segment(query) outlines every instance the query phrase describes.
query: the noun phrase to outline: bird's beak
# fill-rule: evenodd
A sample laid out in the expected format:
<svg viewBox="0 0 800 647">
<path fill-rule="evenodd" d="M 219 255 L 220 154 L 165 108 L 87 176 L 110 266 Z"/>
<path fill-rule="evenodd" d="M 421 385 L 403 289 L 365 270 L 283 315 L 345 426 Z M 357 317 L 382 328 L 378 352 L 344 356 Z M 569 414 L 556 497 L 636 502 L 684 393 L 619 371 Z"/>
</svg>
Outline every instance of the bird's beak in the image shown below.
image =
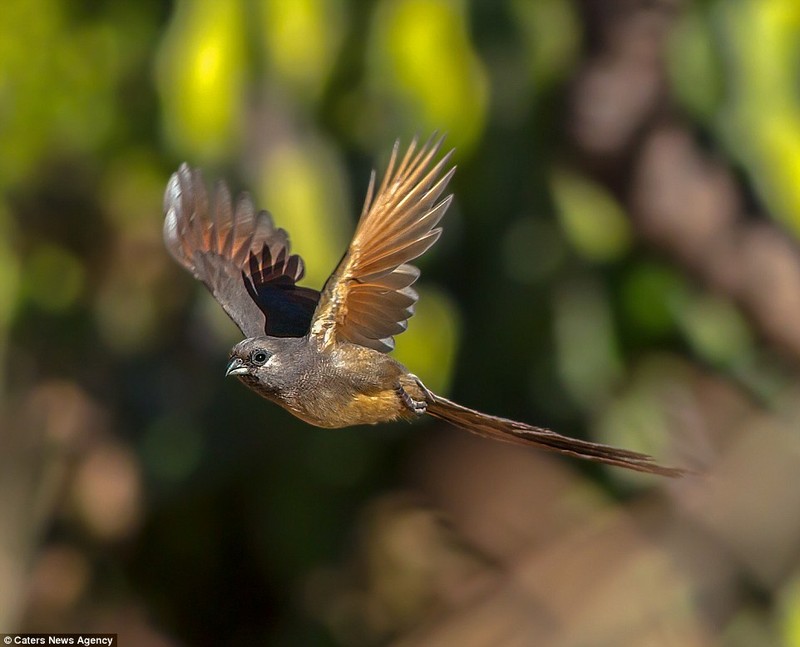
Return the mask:
<svg viewBox="0 0 800 647">
<path fill-rule="evenodd" d="M 247 374 L 249 369 L 245 366 L 243 361 L 238 357 L 233 357 L 230 361 L 227 367 L 225 375 L 227 376 L 236 375 L 240 375 Z"/>
</svg>

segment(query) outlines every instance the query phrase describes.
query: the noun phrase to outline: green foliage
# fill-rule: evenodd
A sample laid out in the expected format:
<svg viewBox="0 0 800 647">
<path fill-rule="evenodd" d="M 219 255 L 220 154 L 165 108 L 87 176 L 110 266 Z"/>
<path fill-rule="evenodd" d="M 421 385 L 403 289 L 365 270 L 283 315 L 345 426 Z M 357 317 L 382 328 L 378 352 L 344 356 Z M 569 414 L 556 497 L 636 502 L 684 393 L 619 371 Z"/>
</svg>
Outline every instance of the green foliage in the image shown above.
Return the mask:
<svg viewBox="0 0 800 647">
<path fill-rule="evenodd" d="M 553 196 L 557 207 L 557 212 L 566 236 L 580 254 L 590 260 L 599 261 L 608 261 L 618 259 L 628 250 L 631 238 L 630 227 L 622 208 L 608 192 L 598 185 L 576 174 L 559 170 L 553 174 L 552 181 Z"/>
<path fill-rule="evenodd" d="M 427 132 L 446 130 L 450 144 L 462 149 L 469 149 L 475 145 L 483 129 L 488 97 L 487 78 L 481 61 L 475 54 L 467 32 L 465 3 L 461 0 L 383 0 L 376 11 L 374 29 L 369 51 L 370 69 L 369 82 L 372 90 L 390 103 L 387 111 L 396 130 L 401 133 Z"/>
<path fill-rule="evenodd" d="M 243 36 L 246 24 L 243 4 L 237 1 L 185 0 L 179 3 L 171 25 L 164 38 L 159 61 L 159 84 L 164 113 L 164 129 L 168 140 L 181 154 L 190 156 L 198 161 L 216 161 L 233 153 L 244 135 L 241 130 L 244 113 L 244 84 L 247 73 L 246 48 Z"/>
<path fill-rule="evenodd" d="M 0 415 L 24 431 L 20 447 L 0 428 L 0 457 L 68 454 L 78 477 L 56 460 L 3 482 L 2 492 L 69 473 L 59 512 L 24 537 L 62 543 L 61 565 L 78 594 L 47 597 L 42 617 L 64 619 L 64 629 L 91 617 L 147 618 L 148 630 L 183 644 L 366 644 L 365 636 L 328 635 L 362 608 L 380 606 L 362 591 L 337 598 L 346 578 L 322 567 L 349 552 L 357 510 L 383 491 L 408 487 L 416 476 L 417 447 L 438 436 L 433 426 L 316 431 L 223 378 L 226 354 L 240 334 L 209 295 L 169 259 L 161 240 L 163 190 L 170 173 L 183 160 L 250 192 L 289 234 L 307 266 L 306 285 L 320 288 L 348 246 L 373 167 L 383 171 L 394 139 L 445 131 L 459 166 L 441 241 L 422 259 L 417 312 L 397 342 L 395 356 L 434 390 L 495 413 L 541 423 L 568 421 L 577 434 L 660 455 L 683 420 L 669 419 L 664 402 L 695 402 L 694 361 L 774 402 L 788 389 L 781 363 L 762 354 L 759 334 L 737 304 L 696 284 L 679 259 L 657 258 L 640 240 L 625 199 L 627 189 L 590 176 L 606 159 L 581 160 L 563 138 L 575 118 L 561 109 L 596 33 L 581 17 L 584 3 L 567 0 L 383 0 L 344 3 L 331 0 L 177 0 L 173 3 L 52 0 L 0 1 L 0 389 Z M 800 234 L 800 104 L 797 81 L 800 5 L 796 0 L 709 0 L 686 4 L 669 38 L 666 66 L 675 98 L 721 159 L 728 155 L 764 210 L 795 238 Z M 764 644 L 775 636 L 800 647 L 800 607 L 797 567 L 725 625 L 725 644 Z M 434 606 L 386 587 L 397 614 L 404 617 Z M 0 625 L 4 591 L 46 591 L 39 580 L 6 587 L 0 567 Z M 427 575 L 426 551 L 407 548 L 396 549 Z M 476 513 L 471 523 L 485 531 L 496 522 Z M 474 491 L 491 501 L 493 484 L 479 482 Z M 448 461 L 434 449 L 422 461 Z"/>
</svg>

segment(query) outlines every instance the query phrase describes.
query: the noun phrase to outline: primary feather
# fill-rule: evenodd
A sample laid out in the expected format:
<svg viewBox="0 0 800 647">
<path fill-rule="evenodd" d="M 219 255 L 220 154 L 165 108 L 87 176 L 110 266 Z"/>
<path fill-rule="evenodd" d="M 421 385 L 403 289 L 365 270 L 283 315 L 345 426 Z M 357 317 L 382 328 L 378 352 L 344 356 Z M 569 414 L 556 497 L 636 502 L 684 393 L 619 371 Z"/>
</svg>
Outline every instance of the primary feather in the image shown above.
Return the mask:
<svg viewBox="0 0 800 647">
<path fill-rule="evenodd" d="M 444 138 L 432 139 L 419 148 L 415 138 L 398 164 L 399 141 L 395 143 L 388 167 L 379 188 L 375 193 L 375 177 L 373 173 L 359 223 L 347 252 L 325 285 L 311 325 L 311 335 L 317 337 L 325 346 L 343 340 L 385 352 L 391 351 L 394 346 L 393 336 L 404 330 L 418 297 L 412 285 L 419 276 L 419 270 L 408 263 L 422 254 L 440 237 L 441 229 L 436 226 L 450 205 L 452 194 L 440 199 L 456 168 L 447 168 L 453 150 L 433 164 Z"/>
<path fill-rule="evenodd" d="M 164 241 L 172 256 L 206 286 L 247 338 L 266 334 L 276 336 L 303 336 L 308 332 L 312 314 L 319 298 L 319 291 L 295 285 L 304 275 L 304 264 L 299 256 L 290 254 L 289 238 L 284 229 L 276 228 L 268 211 L 256 211 L 248 194 L 241 194 L 234 208 L 227 185 L 219 181 L 212 202 L 209 197 L 200 171 L 183 164 L 171 177 L 165 193 Z"/>
</svg>

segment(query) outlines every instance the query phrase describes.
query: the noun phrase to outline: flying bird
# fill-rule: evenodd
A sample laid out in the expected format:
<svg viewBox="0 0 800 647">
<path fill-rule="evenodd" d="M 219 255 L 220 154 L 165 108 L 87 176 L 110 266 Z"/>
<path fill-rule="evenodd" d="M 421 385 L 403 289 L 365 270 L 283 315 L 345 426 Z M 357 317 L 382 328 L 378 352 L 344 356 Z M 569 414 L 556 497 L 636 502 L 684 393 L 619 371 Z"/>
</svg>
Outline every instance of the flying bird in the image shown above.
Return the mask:
<svg viewBox="0 0 800 647">
<path fill-rule="evenodd" d="M 226 185 L 219 181 L 211 198 L 200 172 L 183 164 L 168 182 L 164 202 L 164 240 L 171 255 L 206 286 L 246 337 L 231 350 L 226 373 L 309 424 L 327 428 L 414 419 L 427 414 L 478 435 L 648 473 L 677 477 L 685 471 L 657 464 L 649 455 L 565 436 L 544 428 L 479 412 L 433 393 L 414 374 L 388 354 L 394 347 L 394 336 L 405 330 L 419 296 L 412 286 L 421 273 L 411 262 L 435 244 L 442 230 L 437 226 L 453 199 L 445 190 L 456 169 L 450 163 L 453 151 L 439 157 L 443 139 L 430 139 L 420 146 L 415 138 L 402 156 L 397 141 L 380 184 L 376 188 L 376 172 L 372 172 L 367 194 L 351 244 L 320 292 L 297 284 L 304 275 L 304 260 L 291 252 L 287 231 L 276 227 L 268 211 L 256 211 L 250 197 L 244 193 L 234 201 Z"/>
</svg>

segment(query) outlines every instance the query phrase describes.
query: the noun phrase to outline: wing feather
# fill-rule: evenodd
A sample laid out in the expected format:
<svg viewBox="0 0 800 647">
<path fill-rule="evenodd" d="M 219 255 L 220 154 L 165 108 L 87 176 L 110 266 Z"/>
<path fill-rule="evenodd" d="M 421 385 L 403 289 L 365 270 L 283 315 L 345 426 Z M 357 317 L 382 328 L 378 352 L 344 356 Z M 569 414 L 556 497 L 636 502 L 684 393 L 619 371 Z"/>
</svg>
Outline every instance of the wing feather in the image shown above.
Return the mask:
<svg viewBox="0 0 800 647">
<path fill-rule="evenodd" d="M 429 249 L 442 233 L 437 226 L 452 201 L 452 195 L 441 198 L 455 170 L 449 167 L 452 150 L 434 164 L 444 139 L 432 138 L 420 147 L 414 138 L 401 159 L 399 141 L 395 143 L 384 175 L 376 191 L 376 175 L 373 170 L 358 226 L 349 249 L 323 289 L 311 326 L 311 335 L 316 337 L 325 345 L 341 339 L 388 353 L 394 346 L 393 336 L 404 331 L 417 299 L 417 293 L 411 286 L 419 276 L 419 270 L 408 263 Z"/>
<path fill-rule="evenodd" d="M 305 272 L 302 260 L 298 255 L 291 255 L 288 236 L 283 229 L 276 228 L 269 213 L 265 211 L 256 211 L 249 196 L 243 193 L 234 204 L 229 190 L 223 182 L 218 182 L 211 201 L 200 171 L 183 164 L 170 179 L 165 194 L 164 241 L 172 256 L 207 287 L 228 314 L 247 337 L 264 335 L 301 336 L 308 332 L 311 318 L 319 298 L 317 291 L 295 285 Z"/>
</svg>

